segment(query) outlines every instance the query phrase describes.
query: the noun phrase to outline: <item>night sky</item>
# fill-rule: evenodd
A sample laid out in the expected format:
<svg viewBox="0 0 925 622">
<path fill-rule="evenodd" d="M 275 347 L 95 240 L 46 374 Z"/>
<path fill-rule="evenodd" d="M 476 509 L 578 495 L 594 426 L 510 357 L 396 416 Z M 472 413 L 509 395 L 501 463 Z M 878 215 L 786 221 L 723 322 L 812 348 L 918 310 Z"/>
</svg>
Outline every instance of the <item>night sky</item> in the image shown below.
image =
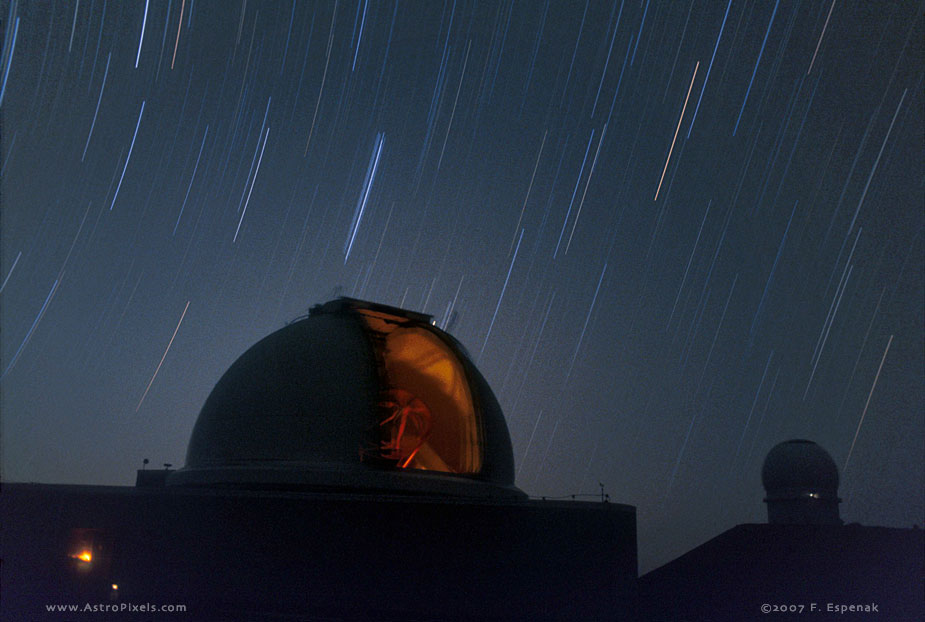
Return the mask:
<svg viewBox="0 0 925 622">
<path fill-rule="evenodd" d="M 464 343 L 500 399 L 512 436 L 519 487 L 534 496 L 600 492 L 638 508 L 640 569 L 646 572 L 738 523 L 766 521 L 759 467 L 770 446 L 790 438 L 814 439 L 830 452 L 842 472 L 842 517 L 848 522 L 906 527 L 924 522 L 923 180 L 923 4 L 850 1 L 672 2 L 649 1 L 343 2 L 16 0 L 2 2 L 2 149 L 2 468 L 5 481 L 131 484 L 143 458 L 181 465 L 198 410 L 222 373 L 250 344 L 340 294 L 426 312 Z"/>
</svg>

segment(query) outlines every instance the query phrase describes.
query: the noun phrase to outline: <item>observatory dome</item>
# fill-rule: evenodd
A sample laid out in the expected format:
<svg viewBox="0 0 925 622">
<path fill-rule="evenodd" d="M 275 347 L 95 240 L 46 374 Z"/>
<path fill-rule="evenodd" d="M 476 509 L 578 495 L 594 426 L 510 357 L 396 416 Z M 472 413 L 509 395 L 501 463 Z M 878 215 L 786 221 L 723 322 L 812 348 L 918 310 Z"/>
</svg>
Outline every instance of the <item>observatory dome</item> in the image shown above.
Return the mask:
<svg viewBox="0 0 925 622">
<path fill-rule="evenodd" d="M 762 479 L 765 490 L 769 524 L 798 524 L 841 525 L 838 507 L 840 500 L 837 495 L 839 480 L 838 470 L 831 456 L 821 447 L 812 441 L 795 439 L 779 443 L 770 450 L 765 459 L 762 470 Z"/>
<path fill-rule="evenodd" d="M 410 493 L 484 497 L 525 497 L 514 484 L 513 453 L 507 426 L 495 396 L 458 341 L 435 326 L 430 316 L 347 297 L 313 307 L 308 315 L 265 337 L 239 357 L 219 380 L 201 410 L 190 439 L 185 466 L 167 479 L 170 486 L 208 486 L 390 493 Z"/>
<path fill-rule="evenodd" d="M 765 459 L 762 470 L 762 481 L 769 497 L 789 491 L 806 491 L 836 495 L 839 483 L 838 470 L 831 456 L 821 447 L 813 441 L 796 439 L 779 443 L 769 451 Z"/>
</svg>

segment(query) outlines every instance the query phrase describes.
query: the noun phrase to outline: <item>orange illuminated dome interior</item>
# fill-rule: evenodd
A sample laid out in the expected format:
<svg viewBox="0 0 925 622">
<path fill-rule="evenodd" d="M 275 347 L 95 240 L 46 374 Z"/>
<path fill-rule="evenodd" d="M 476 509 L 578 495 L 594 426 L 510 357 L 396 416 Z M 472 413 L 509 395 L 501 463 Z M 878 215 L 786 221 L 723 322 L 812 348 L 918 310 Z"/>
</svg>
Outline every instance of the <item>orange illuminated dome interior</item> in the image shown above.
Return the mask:
<svg viewBox="0 0 925 622">
<path fill-rule="evenodd" d="M 389 313 L 367 309 L 358 309 L 373 337 L 374 349 L 385 389 L 380 392 L 378 407 L 378 429 L 373 431 L 374 440 L 360 451 L 364 461 L 375 462 L 383 461 L 398 467 L 461 474 L 476 474 L 481 470 L 483 458 L 479 427 L 466 373 L 461 362 L 447 343 L 434 332 Z"/>
</svg>

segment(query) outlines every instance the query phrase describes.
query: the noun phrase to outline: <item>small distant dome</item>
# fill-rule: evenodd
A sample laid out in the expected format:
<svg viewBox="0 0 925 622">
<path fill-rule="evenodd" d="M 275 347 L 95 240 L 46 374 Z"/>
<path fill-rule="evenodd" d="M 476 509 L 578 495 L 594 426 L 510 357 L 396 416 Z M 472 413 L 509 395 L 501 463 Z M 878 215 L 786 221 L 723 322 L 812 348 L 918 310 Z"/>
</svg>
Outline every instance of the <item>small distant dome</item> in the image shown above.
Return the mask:
<svg viewBox="0 0 925 622">
<path fill-rule="evenodd" d="M 795 439 L 779 443 L 769 451 L 762 468 L 762 482 L 769 495 L 788 490 L 805 490 L 811 492 L 837 494 L 839 483 L 839 476 L 835 462 L 827 452 L 815 442 L 809 440 Z"/>
<path fill-rule="evenodd" d="M 841 524 L 838 509 L 840 500 L 837 495 L 839 482 L 838 470 L 834 461 L 826 451 L 813 441 L 796 439 L 779 443 L 768 452 L 762 470 L 762 480 L 766 493 L 769 522 L 779 524 Z"/>
<path fill-rule="evenodd" d="M 204 404 L 191 436 L 185 466 L 170 476 L 167 485 L 433 494 L 456 496 L 525 497 L 514 485 L 513 452 L 505 420 L 495 396 L 458 341 L 435 326 L 430 316 L 364 301 L 341 298 L 313 308 L 309 315 L 271 334 L 246 351 L 221 378 Z"/>
</svg>

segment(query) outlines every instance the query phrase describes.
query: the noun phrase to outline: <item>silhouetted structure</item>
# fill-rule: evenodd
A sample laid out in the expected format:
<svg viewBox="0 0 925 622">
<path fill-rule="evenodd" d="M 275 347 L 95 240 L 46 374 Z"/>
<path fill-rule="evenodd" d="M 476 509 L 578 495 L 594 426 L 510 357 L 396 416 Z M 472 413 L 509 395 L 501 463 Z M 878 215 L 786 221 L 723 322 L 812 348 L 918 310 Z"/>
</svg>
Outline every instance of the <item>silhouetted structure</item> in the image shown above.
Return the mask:
<svg viewBox="0 0 925 622">
<path fill-rule="evenodd" d="M 777 444 L 767 455 L 762 468 L 762 481 L 767 494 L 768 522 L 772 524 L 798 524 L 841 525 L 838 506 L 841 500 L 837 495 L 839 481 L 838 470 L 831 456 L 817 444 L 808 440 L 790 440 Z"/>
<path fill-rule="evenodd" d="M 183 469 L 138 470 L 135 487 L 4 484 L 0 496 L 2 547 L 2 619 L 355 620 L 681 620 L 816 619 L 856 612 L 889 621 L 922 619 L 923 531 L 842 525 L 838 512 L 838 470 L 828 453 L 811 441 L 790 440 L 771 449 L 762 470 L 769 520 L 768 525 L 739 525 L 637 580 L 635 508 L 621 504 L 529 500 L 514 484 L 513 456 L 505 420 L 493 393 L 458 341 L 435 327 L 429 316 L 343 297 L 312 309 L 311 314 L 260 340 L 228 369 L 205 402 L 192 433 Z M 135 608 L 177 604 L 185 608 L 175 613 Z M 46 609 L 57 605 L 78 607 L 73 612 Z"/>
<path fill-rule="evenodd" d="M 46 612 L 46 605 L 109 605 L 116 611 L 85 613 L 87 619 L 129 619 L 132 605 L 184 605 L 181 620 L 354 619 L 632 619 L 636 576 L 635 508 L 617 504 L 529 500 L 514 484 L 512 448 L 503 415 L 488 385 L 457 341 L 434 326 L 427 315 L 345 298 L 313 308 L 310 315 L 266 337 L 241 356 L 222 377 L 204 405 L 191 436 L 185 466 L 179 470 L 140 470 L 135 487 L 4 484 L 0 501 L 3 530 L 3 619 L 68 619 L 60 612 Z M 140 619 L 162 619 L 173 614 L 149 613 Z"/>
<path fill-rule="evenodd" d="M 792 440 L 780 443 L 769 451 L 762 469 L 762 480 L 767 493 L 768 524 L 740 524 L 639 579 L 640 608 L 645 619 L 653 621 L 715 621 L 720 620 L 837 619 L 923 620 L 923 561 L 925 542 L 922 530 L 843 525 L 838 512 L 838 469 L 828 453 L 812 441 Z"/>
</svg>

